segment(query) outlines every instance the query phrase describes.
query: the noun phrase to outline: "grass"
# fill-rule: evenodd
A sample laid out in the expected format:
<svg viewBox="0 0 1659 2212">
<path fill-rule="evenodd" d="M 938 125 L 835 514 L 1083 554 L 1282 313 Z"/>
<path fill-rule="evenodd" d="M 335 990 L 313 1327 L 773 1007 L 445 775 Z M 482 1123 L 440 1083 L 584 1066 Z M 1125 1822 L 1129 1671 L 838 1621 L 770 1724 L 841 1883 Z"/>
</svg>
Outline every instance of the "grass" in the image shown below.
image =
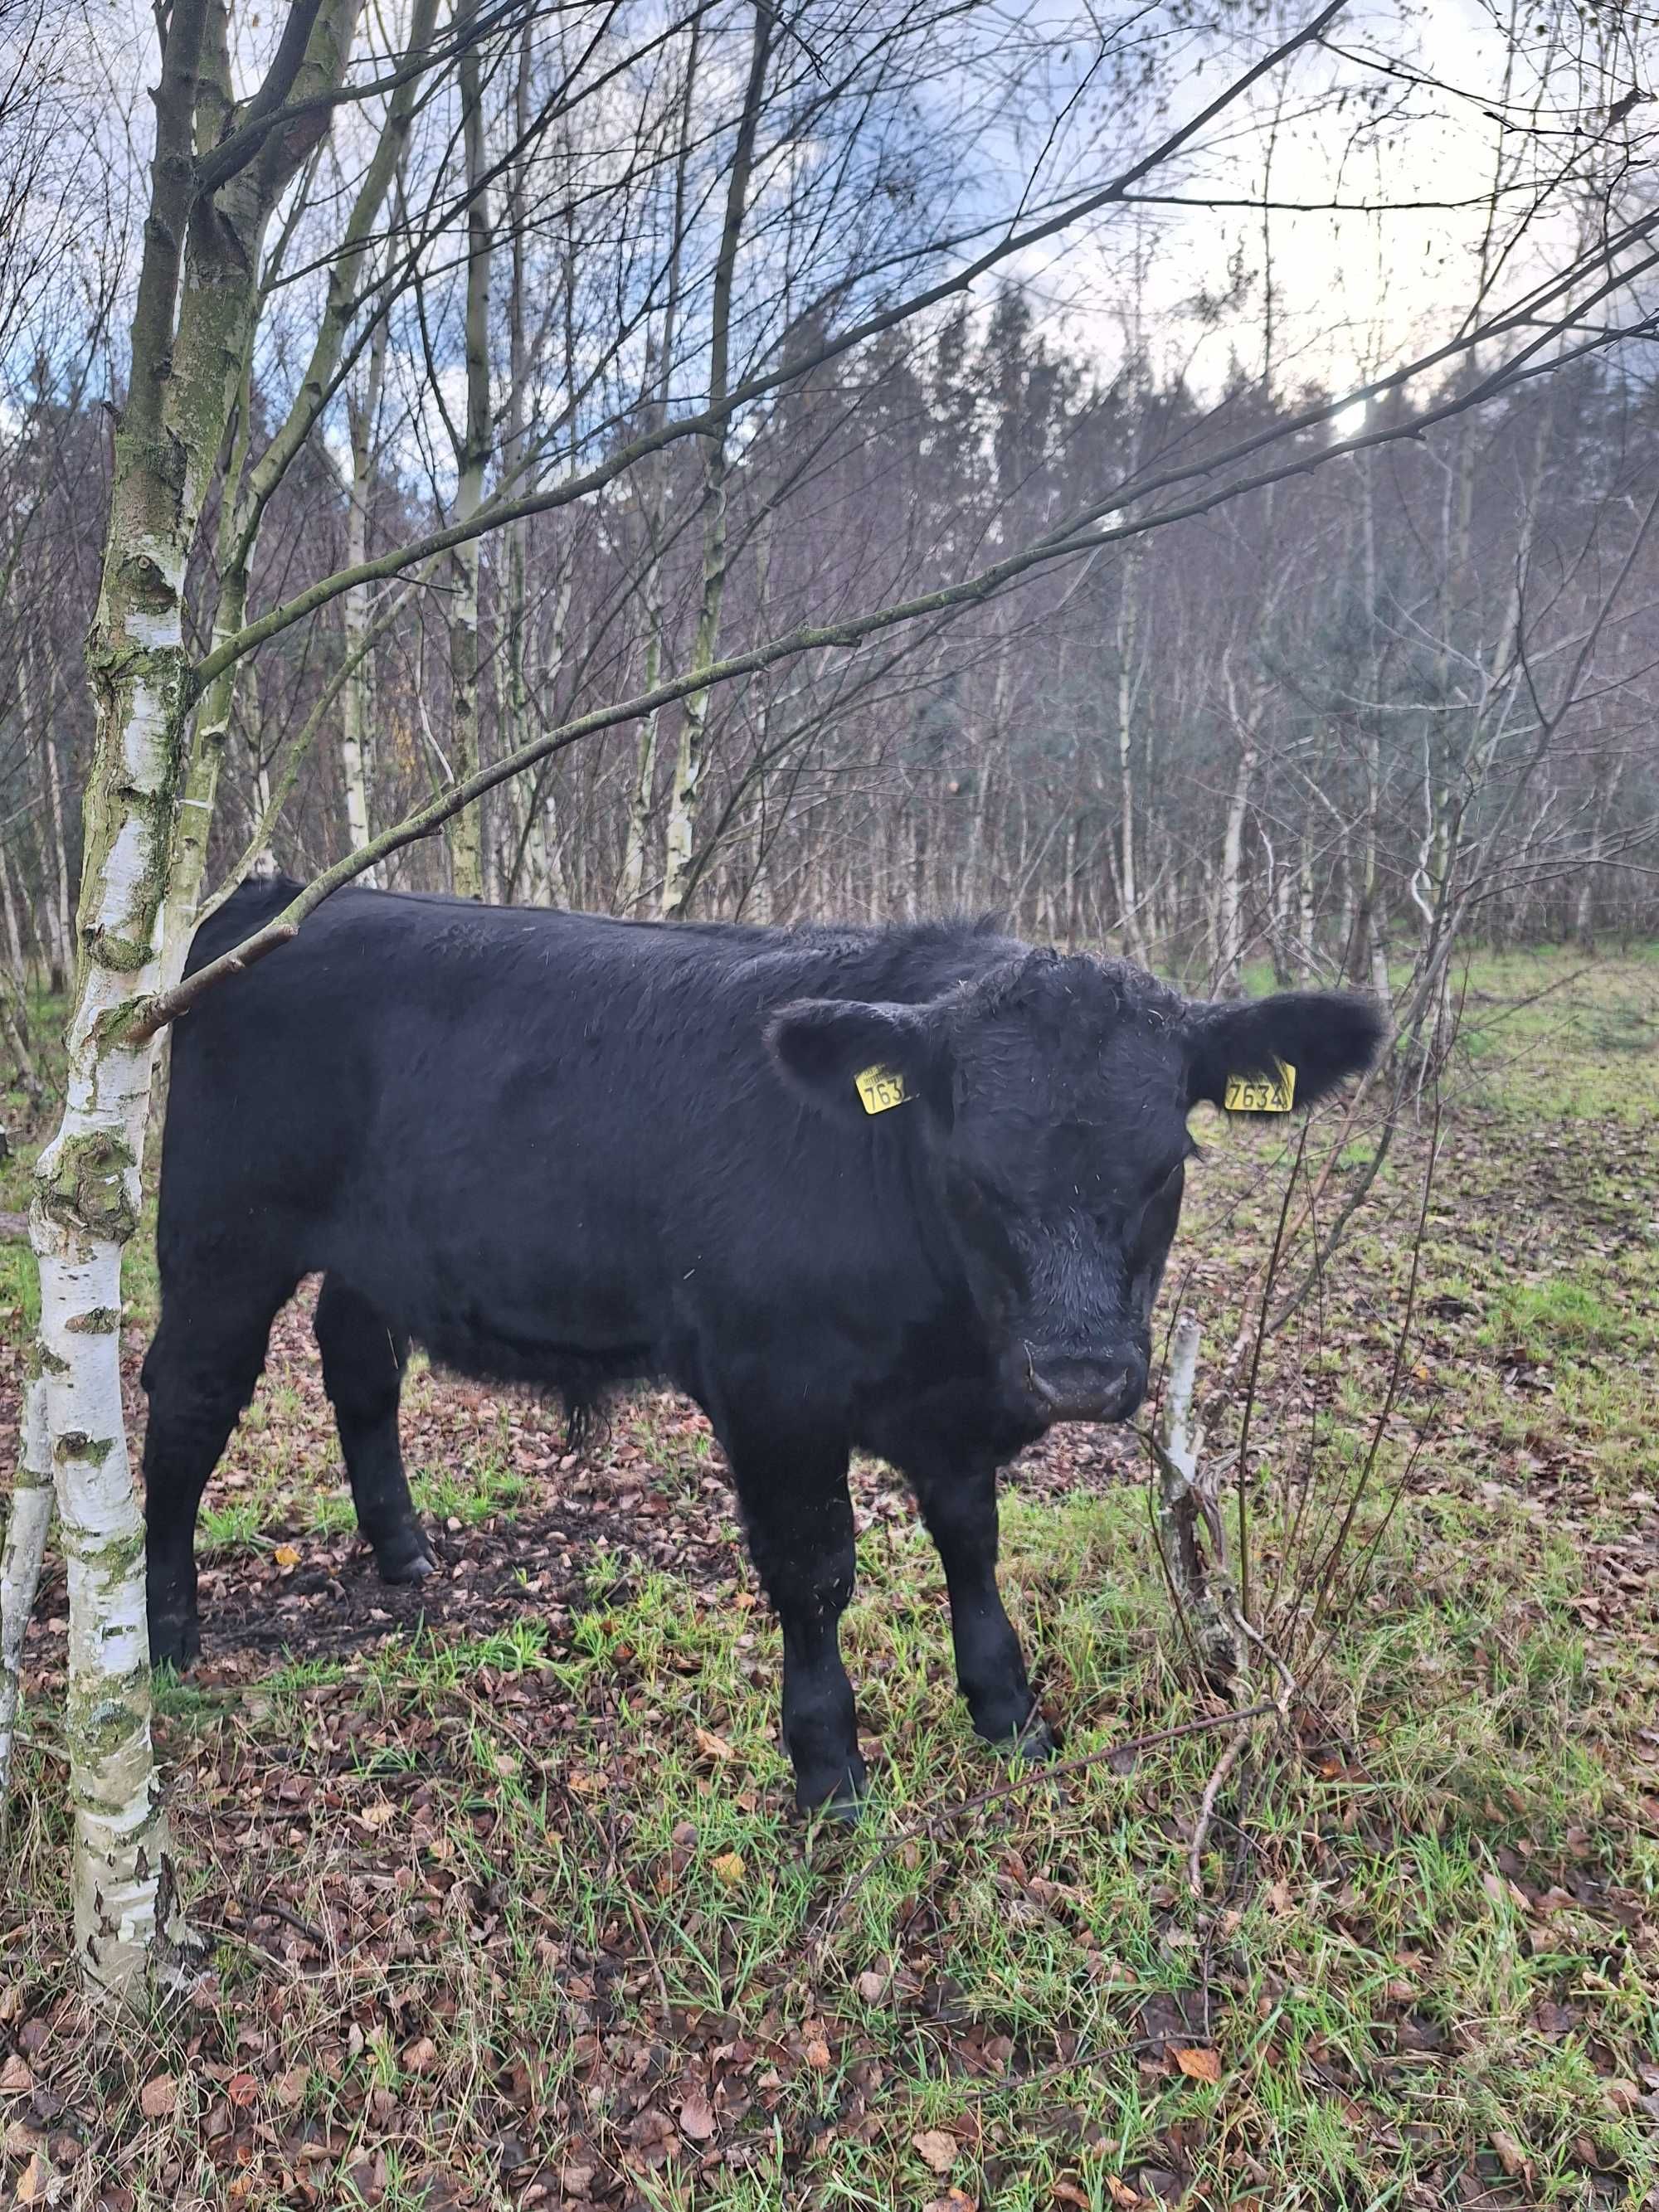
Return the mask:
<svg viewBox="0 0 1659 2212">
<path fill-rule="evenodd" d="M 876 1794 L 860 1831 L 796 1823 L 777 1738 L 778 1632 L 745 1573 L 672 1571 L 629 1551 L 618 1513 L 556 1600 L 544 1586 L 506 1618 L 231 1667 L 163 1688 L 157 1717 L 192 1919 L 212 1943 L 210 1978 L 118 2057 L 88 2049 L 71 1985 L 58 1881 L 68 1814 L 40 1697 L 0 1921 L 0 2056 L 15 2047 L 46 2100 L 0 2100 L 11 2163 L 125 2191 L 129 2212 L 190 2203 L 702 2208 L 1229 2207 L 1629 2206 L 1654 2203 L 1659 2056 L 1659 1242 L 1650 1167 L 1659 1138 L 1659 969 L 1647 958 L 1581 966 L 1565 958 L 1482 962 L 1470 982 L 1471 1050 L 1455 1071 L 1422 1260 L 1421 1329 L 1356 1532 L 1370 1571 L 1339 1587 L 1311 1694 L 1224 1802 L 1192 1895 L 1187 1838 L 1222 1738 L 1197 1735 L 957 1814 L 1005 1773 L 972 1735 L 951 1681 L 941 1571 L 924 1536 L 873 1472 L 860 1478 L 860 1586 L 844 1633 Z M 1137 1486 L 1094 1480 L 1012 1485 L 1004 1516 L 1004 1590 L 1072 1758 L 1213 1711 L 1187 1674 Z M 1419 1203 L 1426 1133 L 1407 1129 L 1318 1301 L 1268 1348 L 1250 1467 L 1258 1584 L 1330 1526 L 1372 1443 Z M 330 1540 L 346 1513 L 313 1386 L 283 1371 L 266 1385 L 209 1527 L 244 1576 L 296 1528 Z M 1216 1127 L 1194 1190 L 1172 1292 L 1201 1311 L 1211 1373 L 1250 1299 L 1282 1188 L 1282 1137 Z M 429 1440 L 440 1384 L 416 1386 L 416 1492 L 461 1549 L 577 1498 L 578 1472 L 529 1454 L 505 1404 Z M 706 1431 L 659 1401 L 618 1419 L 608 1464 L 665 1524 L 720 1520 Z M 146 2118 L 141 2095 L 163 2075 L 177 2085 L 172 2111 Z"/>
</svg>

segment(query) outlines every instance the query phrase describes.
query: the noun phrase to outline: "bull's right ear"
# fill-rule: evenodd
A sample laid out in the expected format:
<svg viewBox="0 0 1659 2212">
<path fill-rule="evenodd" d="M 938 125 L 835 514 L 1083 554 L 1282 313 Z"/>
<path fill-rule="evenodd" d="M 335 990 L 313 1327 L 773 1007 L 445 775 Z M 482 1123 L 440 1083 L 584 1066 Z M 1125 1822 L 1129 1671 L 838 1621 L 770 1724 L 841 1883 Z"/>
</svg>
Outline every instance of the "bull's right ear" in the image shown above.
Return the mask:
<svg viewBox="0 0 1659 2212">
<path fill-rule="evenodd" d="M 794 1089 L 820 1109 L 845 1115 L 862 1121 L 867 1115 L 921 1098 L 949 1114 L 950 1085 L 927 1009 L 902 1004 L 809 1000 L 787 1004 L 772 1017 L 766 1031 L 767 1045 L 782 1073 Z"/>
</svg>

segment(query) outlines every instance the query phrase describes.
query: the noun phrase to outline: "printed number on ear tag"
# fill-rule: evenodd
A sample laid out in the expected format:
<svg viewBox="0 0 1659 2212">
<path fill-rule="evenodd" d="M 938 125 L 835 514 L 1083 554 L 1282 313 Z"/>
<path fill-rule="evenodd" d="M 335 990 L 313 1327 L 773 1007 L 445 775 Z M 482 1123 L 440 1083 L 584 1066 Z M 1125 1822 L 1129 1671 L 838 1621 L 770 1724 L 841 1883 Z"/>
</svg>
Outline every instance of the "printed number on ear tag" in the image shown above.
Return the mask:
<svg viewBox="0 0 1659 2212">
<path fill-rule="evenodd" d="M 906 1102 L 911 1096 L 899 1074 L 879 1066 L 873 1066 L 858 1073 L 854 1081 L 866 1114 L 874 1115 L 889 1110 Z"/>
<path fill-rule="evenodd" d="M 1292 1110 L 1296 1072 L 1293 1065 L 1279 1060 L 1277 1078 L 1249 1077 L 1234 1074 L 1227 1078 L 1224 1096 L 1224 1109 L 1231 1112 L 1254 1113 L 1280 1113 Z"/>
</svg>

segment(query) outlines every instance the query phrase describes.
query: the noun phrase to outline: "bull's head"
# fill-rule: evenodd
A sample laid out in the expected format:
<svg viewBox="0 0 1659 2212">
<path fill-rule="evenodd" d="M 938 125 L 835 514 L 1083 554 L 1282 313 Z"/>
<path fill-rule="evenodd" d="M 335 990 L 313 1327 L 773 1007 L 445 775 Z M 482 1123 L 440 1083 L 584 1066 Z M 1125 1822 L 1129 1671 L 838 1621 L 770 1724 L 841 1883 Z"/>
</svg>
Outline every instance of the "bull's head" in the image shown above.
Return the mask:
<svg viewBox="0 0 1659 2212">
<path fill-rule="evenodd" d="M 1125 1419 L 1140 1405 L 1148 1382 L 1152 1310 L 1180 1215 L 1186 1164 L 1194 1149 L 1186 1121 L 1199 1102 L 1222 1104 L 1230 1079 L 1276 1079 L 1282 1062 L 1293 1071 L 1294 1108 L 1307 1109 L 1371 1061 L 1382 1031 L 1376 1006 L 1353 994 L 1298 994 L 1221 1003 L 1190 1002 L 1127 963 L 1037 951 L 1012 958 L 978 980 L 922 1005 L 809 1000 L 784 1007 L 769 1027 L 770 1047 L 787 1077 L 823 1109 L 864 1120 L 857 1078 L 874 1067 L 896 1077 L 998 1364 L 1010 1411 L 1031 1422 Z"/>
</svg>

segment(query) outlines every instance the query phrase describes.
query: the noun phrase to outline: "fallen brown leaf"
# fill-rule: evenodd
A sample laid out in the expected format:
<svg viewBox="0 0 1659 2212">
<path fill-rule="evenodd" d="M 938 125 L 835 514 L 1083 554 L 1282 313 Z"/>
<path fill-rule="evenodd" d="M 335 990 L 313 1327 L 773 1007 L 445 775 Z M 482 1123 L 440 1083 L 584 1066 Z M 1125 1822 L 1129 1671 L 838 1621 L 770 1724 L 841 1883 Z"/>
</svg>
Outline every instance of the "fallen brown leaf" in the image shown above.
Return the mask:
<svg viewBox="0 0 1659 2212">
<path fill-rule="evenodd" d="M 942 2176 L 948 2173 L 958 2155 L 960 2147 L 955 2136 L 939 2129 L 919 2132 L 912 2137 L 913 2147 L 922 2160 L 933 2171 Z"/>
<path fill-rule="evenodd" d="M 229 2101 L 240 2109 L 246 2109 L 257 2100 L 258 2091 L 258 2081 L 252 2074 L 245 2070 L 233 2075 L 226 2084 L 225 2094 Z"/>
<path fill-rule="evenodd" d="M 1209 2083 L 1218 2083 L 1222 2076 L 1219 2055 L 1212 2050 L 1200 2047 L 1173 2047 L 1171 2054 L 1182 2073 L 1190 2078 Z"/>
<path fill-rule="evenodd" d="M 178 2084 L 175 2077 L 165 2074 L 152 2077 L 140 2090 L 140 2106 L 144 2118 L 158 2120 L 172 2115 L 177 2105 Z"/>
<path fill-rule="evenodd" d="M 1506 2174 L 1511 2178 L 1525 2178 L 1530 2185 L 1533 2172 L 1532 2162 L 1514 2136 L 1503 2130 L 1497 2130 L 1492 2137 L 1492 2145 Z"/>
<path fill-rule="evenodd" d="M 712 1869 L 718 1879 L 728 1887 L 736 1887 L 743 1882 L 747 1869 L 742 1853 L 732 1851 L 716 1856 L 711 1861 Z"/>
<path fill-rule="evenodd" d="M 284 2106 L 292 2110 L 303 2101 L 308 2081 L 308 2068 L 296 2065 L 277 2076 L 275 2086 L 277 2100 Z"/>
<path fill-rule="evenodd" d="M 11 2053 L 0 2068 L 0 2094 L 26 2094 L 34 2087 L 34 2077 L 26 2061 L 18 2054 Z"/>
<path fill-rule="evenodd" d="M 46 2195 L 46 2178 L 39 2153 L 32 2155 L 16 2183 L 15 2203 L 20 2207 L 27 2207 L 41 2201 Z"/>
<path fill-rule="evenodd" d="M 716 1733 L 699 1726 L 695 1730 L 696 1740 L 699 1748 L 706 1756 L 720 1763 L 730 1762 L 736 1755 L 734 1748 L 731 1743 Z"/>
<path fill-rule="evenodd" d="M 694 2089 L 687 2094 L 679 2109 L 678 2122 L 682 2132 L 692 2140 L 699 2142 L 708 2141 L 715 2133 L 716 2118 L 707 2097 L 699 2090 Z"/>
</svg>

